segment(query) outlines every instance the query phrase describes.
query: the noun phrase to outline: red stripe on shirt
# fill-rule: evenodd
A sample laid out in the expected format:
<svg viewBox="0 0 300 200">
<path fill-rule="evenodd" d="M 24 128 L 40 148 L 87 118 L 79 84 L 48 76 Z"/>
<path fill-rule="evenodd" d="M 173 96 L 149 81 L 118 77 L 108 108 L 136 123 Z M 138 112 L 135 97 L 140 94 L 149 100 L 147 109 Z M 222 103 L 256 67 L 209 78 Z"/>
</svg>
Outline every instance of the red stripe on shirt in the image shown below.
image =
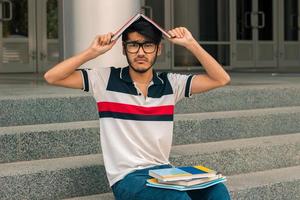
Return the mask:
<svg viewBox="0 0 300 200">
<path fill-rule="evenodd" d="M 174 105 L 157 106 L 153 107 L 145 107 L 132 105 L 120 103 L 110 102 L 98 102 L 97 104 L 99 113 L 100 112 L 111 112 L 124 113 L 142 115 L 173 115 L 174 113 Z"/>
</svg>

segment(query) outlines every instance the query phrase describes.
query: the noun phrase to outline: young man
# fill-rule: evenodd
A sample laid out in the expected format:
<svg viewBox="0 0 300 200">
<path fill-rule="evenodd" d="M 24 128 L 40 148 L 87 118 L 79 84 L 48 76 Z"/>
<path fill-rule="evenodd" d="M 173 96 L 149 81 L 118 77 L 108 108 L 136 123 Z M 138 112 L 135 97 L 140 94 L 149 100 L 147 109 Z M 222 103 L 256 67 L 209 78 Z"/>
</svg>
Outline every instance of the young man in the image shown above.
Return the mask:
<svg viewBox="0 0 300 200">
<path fill-rule="evenodd" d="M 60 63 L 48 71 L 44 76 L 48 83 L 61 86 L 81 89 L 92 92 L 97 103 L 100 120 L 101 143 L 106 173 L 116 199 L 123 200 L 139 199 L 144 200 L 173 199 L 184 200 L 197 199 L 224 200 L 230 199 L 227 189 L 223 184 L 218 184 L 207 189 L 184 192 L 154 188 L 145 186 L 146 181 L 149 177 L 148 170 L 153 169 L 170 167 L 169 156 L 172 141 L 174 106 L 182 98 L 223 86 L 230 82 L 230 78 L 217 61 L 210 56 L 198 43 L 187 29 L 183 27 L 173 29 L 168 32 L 173 37 L 170 42 L 184 47 L 196 57 L 208 73 L 204 75 L 183 75 L 171 73 L 165 73 L 157 74 L 152 67 L 156 59 L 161 53 L 162 47 L 161 43 L 162 33 L 151 24 L 143 20 L 138 20 L 125 30 L 122 35 L 123 47 L 123 53 L 127 59 L 129 66 L 124 68 L 95 68 L 91 70 L 77 70 L 82 64 L 103 54 L 111 49 L 116 41 L 111 42 L 112 33 L 97 36 L 90 47 L 81 53 Z"/>
</svg>

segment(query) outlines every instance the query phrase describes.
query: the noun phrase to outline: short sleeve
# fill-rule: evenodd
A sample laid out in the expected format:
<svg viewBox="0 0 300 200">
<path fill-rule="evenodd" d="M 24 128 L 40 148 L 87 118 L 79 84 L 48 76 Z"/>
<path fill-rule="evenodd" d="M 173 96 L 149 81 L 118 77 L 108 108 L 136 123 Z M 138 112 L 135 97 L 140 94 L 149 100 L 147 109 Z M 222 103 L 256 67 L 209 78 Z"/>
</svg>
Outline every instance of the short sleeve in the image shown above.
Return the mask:
<svg viewBox="0 0 300 200">
<path fill-rule="evenodd" d="M 83 82 L 83 86 L 82 90 L 86 92 L 91 92 L 89 93 L 95 94 L 97 93 L 104 88 L 105 88 L 110 74 L 110 68 L 91 69 L 83 68 L 81 69 L 77 69 L 81 71 L 82 78 Z"/>
<path fill-rule="evenodd" d="M 185 75 L 173 73 L 168 73 L 168 78 L 171 84 L 175 97 L 175 103 L 176 103 L 180 100 L 185 97 L 191 97 L 191 90 L 192 82 L 194 75 Z"/>
<path fill-rule="evenodd" d="M 82 86 L 83 84 L 83 86 L 82 90 L 86 92 L 89 92 L 90 91 L 90 87 L 91 83 L 89 79 L 88 73 L 89 72 L 87 71 L 91 69 L 78 69 L 77 71 L 80 71 L 81 73 L 82 78 L 83 82 Z"/>
</svg>

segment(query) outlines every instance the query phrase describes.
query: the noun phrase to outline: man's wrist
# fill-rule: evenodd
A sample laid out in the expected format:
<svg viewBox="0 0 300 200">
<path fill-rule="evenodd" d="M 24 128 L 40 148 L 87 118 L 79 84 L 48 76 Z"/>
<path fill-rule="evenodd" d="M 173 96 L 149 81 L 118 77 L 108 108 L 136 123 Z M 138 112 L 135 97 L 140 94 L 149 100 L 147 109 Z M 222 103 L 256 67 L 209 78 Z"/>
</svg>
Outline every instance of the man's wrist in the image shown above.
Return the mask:
<svg viewBox="0 0 300 200">
<path fill-rule="evenodd" d="M 83 51 L 81 55 L 83 56 L 83 58 L 85 61 L 86 62 L 95 58 L 98 56 L 98 52 L 97 52 L 94 50 L 90 48 L 86 49 L 85 51 Z"/>
<path fill-rule="evenodd" d="M 187 43 L 185 47 L 187 47 L 185 48 L 192 52 L 195 50 L 200 48 L 200 44 L 195 40 L 190 41 L 189 43 Z"/>
</svg>

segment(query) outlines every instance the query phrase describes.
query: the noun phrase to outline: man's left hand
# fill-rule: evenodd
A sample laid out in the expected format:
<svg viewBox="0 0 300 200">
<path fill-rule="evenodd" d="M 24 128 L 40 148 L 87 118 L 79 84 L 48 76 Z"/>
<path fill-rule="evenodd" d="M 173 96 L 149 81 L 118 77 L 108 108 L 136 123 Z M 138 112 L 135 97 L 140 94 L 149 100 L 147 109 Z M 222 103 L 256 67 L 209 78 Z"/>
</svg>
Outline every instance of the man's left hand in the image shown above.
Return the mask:
<svg viewBox="0 0 300 200">
<path fill-rule="evenodd" d="M 187 28 L 183 27 L 179 27 L 168 31 L 168 32 L 172 37 L 172 38 L 168 40 L 175 44 L 188 48 L 188 46 L 192 44 L 196 41 L 192 35 Z"/>
</svg>

